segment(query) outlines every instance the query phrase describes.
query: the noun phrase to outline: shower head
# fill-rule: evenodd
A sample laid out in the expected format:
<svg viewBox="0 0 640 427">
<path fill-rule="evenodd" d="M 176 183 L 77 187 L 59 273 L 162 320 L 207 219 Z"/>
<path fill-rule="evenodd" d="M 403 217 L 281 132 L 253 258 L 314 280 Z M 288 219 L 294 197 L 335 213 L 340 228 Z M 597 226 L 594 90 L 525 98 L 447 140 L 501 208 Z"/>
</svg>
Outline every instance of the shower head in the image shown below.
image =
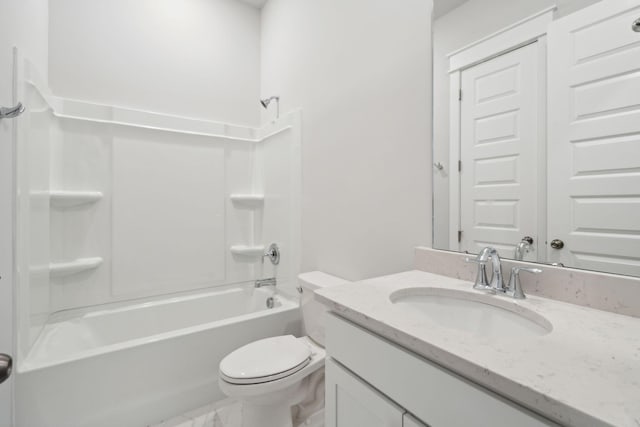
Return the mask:
<svg viewBox="0 0 640 427">
<path fill-rule="evenodd" d="M 279 118 L 279 96 L 271 96 L 271 97 L 263 99 L 260 100 L 260 104 L 266 109 L 267 109 L 271 102 L 275 100 L 276 101 L 277 109 L 277 118 Z"/>
<path fill-rule="evenodd" d="M 271 96 L 273 97 L 262 99 L 260 101 L 261 105 L 266 109 L 273 100 L 279 101 L 279 97 L 277 96 Z"/>
</svg>

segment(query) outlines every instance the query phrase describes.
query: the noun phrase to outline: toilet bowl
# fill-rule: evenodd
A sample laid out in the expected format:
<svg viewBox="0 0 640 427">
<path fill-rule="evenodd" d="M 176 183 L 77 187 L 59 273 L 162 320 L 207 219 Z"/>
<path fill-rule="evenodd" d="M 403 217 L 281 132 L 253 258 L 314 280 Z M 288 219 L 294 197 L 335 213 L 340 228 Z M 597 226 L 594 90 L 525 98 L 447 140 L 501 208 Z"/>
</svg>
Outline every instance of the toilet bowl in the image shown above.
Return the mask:
<svg viewBox="0 0 640 427">
<path fill-rule="evenodd" d="M 230 353 L 219 364 L 219 384 L 221 389 L 227 396 L 240 400 L 242 404 L 242 427 L 293 427 L 294 418 L 292 414 L 305 412 L 301 406 L 302 401 L 306 407 L 322 407 L 324 403 L 324 376 L 323 371 L 325 358 L 324 341 L 324 315 L 327 310 L 320 304 L 313 300 L 313 290 L 343 284 L 350 282 L 319 272 L 303 273 L 298 278 L 302 293 L 301 306 L 304 330 L 307 336 L 297 338 L 291 335 L 272 337 L 252 342 Z"/>
</svg>

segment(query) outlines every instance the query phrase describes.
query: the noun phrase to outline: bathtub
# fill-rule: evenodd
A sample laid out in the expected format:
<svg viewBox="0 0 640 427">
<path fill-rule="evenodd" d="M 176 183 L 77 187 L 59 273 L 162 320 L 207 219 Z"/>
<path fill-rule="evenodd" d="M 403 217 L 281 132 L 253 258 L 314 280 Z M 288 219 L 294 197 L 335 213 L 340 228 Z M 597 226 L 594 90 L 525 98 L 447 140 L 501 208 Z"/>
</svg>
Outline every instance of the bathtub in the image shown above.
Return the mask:
<svg viewBox="0 0 640 427">
<path fill-rule="evenodd" d="M 218 364 L 225 355 L 234 349 L 256 339 L 283 334 L 298 334 L 300 325 L 298 303 L 268 289 L 256 289 L 251 286 L 239 286 L 196 294 L 97 309 L 63 313 L 52 316 L 24 361 L 18 364 L 16 379 L 16 422 L 18 427 L 98 427 L 102 426 L 137 427 L 145 426 L 224 398 L 218 387 Z M 273 308 L 267 308 L 267 298 L 274 296 Z"/>
</svg>

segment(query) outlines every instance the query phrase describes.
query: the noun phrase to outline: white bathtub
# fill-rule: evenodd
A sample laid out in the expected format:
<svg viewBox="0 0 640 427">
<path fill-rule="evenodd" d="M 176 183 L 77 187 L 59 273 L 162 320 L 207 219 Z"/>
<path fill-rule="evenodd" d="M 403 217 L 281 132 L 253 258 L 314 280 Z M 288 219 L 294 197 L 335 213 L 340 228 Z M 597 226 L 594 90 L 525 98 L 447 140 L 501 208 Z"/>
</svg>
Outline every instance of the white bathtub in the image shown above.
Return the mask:
<svg viewBox="0 0 640 427">
<path fill-rule="evenodd" d="M 50 320 L 25 360 L 19 364 L 16 379 L 16 427 L 132 426 L 141 427 L 223 398 L 217 384 L 219 362 L 227 353 L 244 344 L 263 337 L 300 332 L 298 304 L 282 296 L 275 296 L 275 306 L 269 310 L 266 303 L 274 291 L 244 286 L 209 292 L 80 313 L 61 313 Z"/>
</svg>

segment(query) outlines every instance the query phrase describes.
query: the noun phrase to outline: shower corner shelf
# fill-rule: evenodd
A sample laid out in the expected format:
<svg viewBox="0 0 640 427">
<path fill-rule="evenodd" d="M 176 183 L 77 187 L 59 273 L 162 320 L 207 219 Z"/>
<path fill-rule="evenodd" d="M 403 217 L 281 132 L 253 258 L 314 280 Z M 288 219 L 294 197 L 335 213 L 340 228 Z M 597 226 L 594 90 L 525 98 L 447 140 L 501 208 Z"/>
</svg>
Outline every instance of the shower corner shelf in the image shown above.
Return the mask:
<svg viewBox="0 0 640 427">
<path fill-rule="evenodd" d="M 231 254 L 238 255 L 248 257 L 262 257 L 265 251 L 265 247 L 263 245 L 255 246 L 239 245 L 235 245 L 230 248 Z"/>
<path fill-rule="evenodd" d="M 265 198 L 263 194 L 231 194 L 230 197 L 233 203 L 247 206 L 256 207 L 263 206 Z"/>
<path fill-rule="evenodd" d="M 103 198 L 103 193 L 96 191 L 50 191 L 50 202 L 51 206 L 59 208 L 69 208 L 89 204 L 95 203 Z"/>
<path fill-rule="evenodd" d="M 75 260 L 62 262 L 55 262 L 50 264 L 49 269 L 49 273 L 51 277 L 66 277 L 86 271 L 97 269 L 103 262 L 102 257 L 92 257 L 88 258 L 80 258 Z"/>
</svg>

